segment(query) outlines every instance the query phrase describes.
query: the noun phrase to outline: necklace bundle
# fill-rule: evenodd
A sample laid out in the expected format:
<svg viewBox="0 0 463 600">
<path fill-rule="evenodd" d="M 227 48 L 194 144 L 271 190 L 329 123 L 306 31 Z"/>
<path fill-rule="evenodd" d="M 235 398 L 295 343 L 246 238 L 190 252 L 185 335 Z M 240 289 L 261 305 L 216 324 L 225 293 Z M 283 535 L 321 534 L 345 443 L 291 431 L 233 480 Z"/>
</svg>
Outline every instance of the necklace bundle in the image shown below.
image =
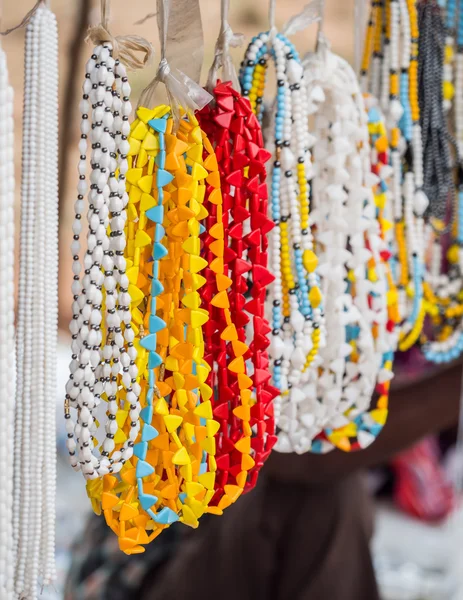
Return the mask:
<svg viewBox="0 0 463 600">
<path fill-rule="evenodd" d="M 310 437 L 306 434 L 307 424 L 300 420 L 295 397 L 304 374 L 315 367 L 319 348 L 324 342 L 324 317 L 321 305 L 322 298 L 317 273 L 317 258 L 313 250 L 313 241 L 309 221 L 309 180 L 312 174 L 311 158 L 309 148 L 313 140 L 308 132 L 308 115 L 302 67 L 294 47 L 282 34 L 263 33 L 253 39 L 247 50 L 241 71 L 243 94 L 249 97 L 253 110 L 261 120 L 263 116 L 262 102 L 268 61 L 274 60 L 277 78 L 277 96 L 272 113 L 272 141 L 268 147 L 274 157 L 271 188 L 271 213 L 275 226 L 271 234 L 270 251 L 272 271 L 276 278 L 271 289 L 272 311 L 272 339 L 270 348 L 271 364 L 274 384 L 281 392 L 275 400 L 275 420 L 281 430 L 277 447 L 279 451 L 306 452 L 310 446 Z"/>
<path fill-rule="evenodd" d="M 263 146 L 261 129 L 248 100 L 233 89 L 231 82 L 219 83 L 213 89 L 215 106 L 208 105 L 199 115 L 200 124 L 215 147 L 222 184 L 221 189 L 222 201 L 214 188 L 206 197 L 206 205 L 209 215 L 204 236 L 205 257 L 211 265 L 217 262 L 213 247 L 221 245 L 216 243 L 217 235 L 221 238 L 223 233 L 223 268 L 220 260 L 221 273 L 206 268 L 207 283 L 202 296 L 209 307 L 207 360 L 211 368 L 210 385 L 215 391 L 214 414 L 221 424 L 220 436 L 217 441 L 217 480 L 216 493 L 210 505 L 220 507 L 223 491 L 230 480 L 246 490 L 254 487 L 259 471 L 275 442 L 272 400 L 277 392 L 269 385 L 268 352 L 270 327 L 264 315 L 266 288 L 274 279 L 267 268 L 267 234 L 274 226 L 267 216 L 267 195 L 265 163 L 270 156 Z M 223 288 L 227 283 L 230 287 L 228 294 Z"/>
<path fill-rule="evenodd" d="M 107 522 L 118 535 L 121 549 L 128 553 L 139 552 L 167 526 L 179 519 L 188 525 L 196 527 L 214 492 L 215 466 L 215 435 L 219 426 L 212 418 L 211 389 L 207 384 L 209 368 L 205 360 L 202 328 L 208 321 L 208 312 L 202 309 L 198 291 L 206 283 L 201 273 L 207 263 L 199 255 L 200 222 L 207 216 L 203 203 L 206 177 L 217 183 L 216 160 L 206 137 L 204 146 L 197 120 L 190 114 L 181 119 L 177 133 L 172 133 L 173 120 L 167 106 L 151 110 L 141 107 L 137 111 L 138 119 L 132 126 L 130 164 L 127 179 L 130 185 L 127 253 L 130 263 L 129 275 L 134 282 L 131 290 L 133 319 L 138 338 L 142 412 L 141 434 L 134 448 L 134 459 L 126 462 L 118 478 L 106 475 L 102 483 L 90 484 L 89 491 L 101 504 Z M 209 155 L 209 160 L 202 158 L 204 149 Z"/>
<path fill-rule="evenodd" d="M 387 251 L 377 219 L 372 187 L 380 181 L 372 172 L 365 106 L 354 72 L 346 62 L 330 52 L 322 36 L 318 51 L 305 60 L 305 76 L 315 124 L 313 154 L 317 170 L 312 182 L 314 210 L 312 217 L 316 229 L 315 238 L 319 246 L 320 270 L 326 313 L 327 345 L 319 351 L 322 361 L 316 377 L 308 381 L 309 389 L 302 406 L 308 414 L 315 415 L 314 430 L 325 431 L 327 439 L 334 445 L 346 451 L 366 447 L 374 440 L 387 415 L 387 397 L 381 401 L 381 410 L 368 411 L 376 384 L 390 377 L 393 350 L 388 330 L 387 285 L 382 252 Z M 311 450 L 318 452 L 327 450 L 317 439 Z M 379 373 L 384 363 L 387 374 Z"/>
<path fill-rule="evenodd" d="M 14 149 L 13 90 L 9 84 L 7 63 L 4 51 L 0 47 L 0 143 L 2 150 L 0 161 L 3 176 L 0 182 L 0 311 L 2 322 L 2 337 L 0 343 L 0 387 L 2 391 L 0 413 L 0 434 L 2 463 L 0 469 L 0 491 L 2 489 L 0 515 L 0 530 L 3 540 L 0 550 L 0 595 L 7 600 L 11 600 L 13 596 L 14 570 L 13 555 L 13 532 L 12 528 L 13 512 L 13 465 L 11 458 L 13 451 L 14 393 L 14 381 L 12 375 L 14 368 L 13 356 L 11 349 L 14 345 L 14 192 L 15 185 L 14 170 Z"/>
<path fill-rule="evenodd" d="M 70 327 L 73 340 L 72 349 L 71 375 L 66 388 L 66 427 L 68 434 L 67 444 L 72 466 L 81 471 L 86 479 L 92 479 L 110 473 L 117 473 L 133 454 L 133 446 L 139 430 L 138 399 L 141 390 L 137 380 L 138 371 L 135 360 L 126 269 L 124 228 L 128 198 L 125 188 L 125 177 L 128 167 L 127 155 L 129 148 L 127 137 L 130 131 L 129 116 L 132 108 L 129 100 L 130 90 L 124 66 L 112 56 L 111 44 L 105 43 L 96 47 L 87 65 L 81 105 L 81 131 L 78 198 L 75 206 L 74 239 L 72 250 L 74 258 L 73 317 Z M 87 186 L 86 177 L 87 159 L 86 155 L 89 137 L 92 149 L 88 215 L 87 247 L 84 262 L 84 275 L 80 281 L 79 238 L 82 229 L 82 217 Z M 118 434 L 123 425 L 118 400 L 118 389 L 122 384 L 128 403 L 135 407 L 131 416 L 124 414 L 130 422 L 130 432 L 121 450 L 113 457 Z M 92 451 L 98 443 L 96 438 L 97 426 L 95 412 L 104 397 L 108 404 L 107 418 L 101 456 L 96 456 Z M 70 407 L 77 410 L 76 423 L 71 417 Z"/>
<path fill-rule="evenodd" d="M 387 3 L 373 3 L 367 33 L 362 69 L 362 85 L 364 93 L 368 91 L 380 99 L 381 107 L 386 116 L 388 128 L 392 173 L 390 190 L 395 232 L 395 239 L 392 247 L 393 255 L 391 259 L 392 269 L 399 294 L 400 324 L 399 349 L 405 351 L 416 342 L 422 330 L 425 314 L 423 299 L 424 259 L 424 214 L 429 203 L 423 189 L 423 156 L 418 98 L 418 26 L 415 1 L 411 0 L 403 1 L 393 0 Z M 373 55 L 371 73 L 369 73 L 371 55 Z"/>
<path fill-rule="evenodd" d="M 26 34 L 23 132 L 23 161 L 22 165 L 20 270 L 16 346 L 17 376 L 15 438 L 15 490 L 14 503 L 17 508 L 13 515 L 13 533 L 17 551 L 16 578 L 16 594 L 36 599 L 39 575 L 46 586 L 55 578 L 54 554 L 55 504 L 55 414 L 58 289 L 58 130 L 58 44 L 56 18 L 44 2 L 35 11 L 28 24 Z"/>
<path fill-rule="evenodd" d="M 209 311 L 206 356 L 211 369 L 209 382 L 214 391 L 213 404 L 214 416 L 222 425 L 216 437 L 217 455 L 216 491 L 209 508 L 210 513 L 215 506 L 220 512 L 226 486 L 237 484 L 237 494 L 255 487 L 259 471 L 276 441 L 272 400 L 278 393 L 269 383 L 268 334 L 271 330 L 264 313 L 266 288 L 274 279 L 268 269 L 268 234 L 274 225 L 267 216 L 268 198 L 265 163 L 271 156 L 263 147 L 262 131 L 248 99 L 240 96 L 237 78 L 229 52 L 229 45 L 238 45 L 240 38 L 232 32 L 228 22 L 229 1 L 223 0 L 221 6 L 222 24 L 216 47 L 215 58 L 208 77 L 208 86 L 215 100 L 199 113 L 200 124 L 215 149 L 221 181 L 221 197 L 212 187 L 206 195 L 206 206 L 209 213 L 204 236 L 204 255 L 212 267 L 218 263 L 221 272 L 211 268 L 206 269 L 207 283 L 202 294 Z M 214 253 L 217 237 L 223 241 L 223 266 L 220 254 L 216 257 Z M 220 68 L 226 80 L 223 84 L 217 77 Z M 229 284 L 228 294 L 223 287 Z"/>
<path fill-rule="evenodd" d="M 427 3 L 419 8 L 420 16 L 420 102 L 422 109 L 423 130 L 427 135 L 423 138 L 426 143 L 424 148 L 427 171 L 427 182 L 433 195 L 432 211 L 430 223 L 435 233 L 431 248 L 431 262 L 425 290 L 431 322 L 426 332 L 434 330 L 434 340 L 426 340 L 423 350 L 427 359 L 433 362 L 448 362 L 457 358 L 463 350 L 463 336 L 461 330 L 461 300 L 459 296 L 462 280 L 460 255 L 458 243 L 460 231 L 460 194 L 456 194 L 454 179 L 452 145 L 456 145 L 448 132 L 448 124 L 444 115 L 445 95 L 439 85 L 445 68 L 443 64 L 444 25 L 440 9 L 436 4 Z M 447 254 L 447 262 L 443 256 L 443 234 L 447 233 L 458 242 L 452 244 Z M 457 98 L 454 112 L 457 116 Z M 433 86 L 432 93 L 429 87 L 430 82 Z M 442 267 L 446 267 L 446 272 L 442 272 Z M 453 10 L 451 4 L 447 10 Z M 453 222 L 456 216 L 457 222 Z"/>
</svg>

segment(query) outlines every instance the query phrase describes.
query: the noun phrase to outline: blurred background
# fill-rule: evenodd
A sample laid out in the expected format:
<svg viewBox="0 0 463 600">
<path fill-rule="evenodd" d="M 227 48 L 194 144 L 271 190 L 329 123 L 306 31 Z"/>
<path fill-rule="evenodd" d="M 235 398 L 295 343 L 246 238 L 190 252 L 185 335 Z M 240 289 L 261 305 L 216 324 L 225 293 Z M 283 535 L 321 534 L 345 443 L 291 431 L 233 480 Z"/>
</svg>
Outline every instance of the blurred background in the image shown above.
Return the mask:
<svg viewBox="0 0 463 600">
<path fill-rule="evenodd" d="M 390 465 L 366 475 L 372 493 L 377 496 L 376 528 L 373 545 L 377 574 L 384 600 L 456 600 L 463 597 L 458 579 L 460 550 L 457 533 L 462 531 L 459 513 L 452 510 L 457 501 L 448 482 L 459 459 L 455 447 L 456 432 L 450 432 L 439 439 L 428 439 Z M 67 464 L 62 423 L 62 406 L 69 359 L 67 328 L 70 317 L 72 272 L 69 248 L 77 177 L 80 90 L 85 62 L 92 50 L 84 41 L 88 26 L 99 21 L 99 0 L 51 0 L 52 8 L 57 15 L 60 37 L 60 106 L 61 114 L 60 151 L 61 173 L 60 210 L 60 357 L 57 395 L 58 435 L 58 505 L 57 558 L 60 578 L 55 589 L 44 592 L 43 598 L 56 600 L 62 597 L 62 585 L 70 559 L 70 544 L 82 526 L 89 508 L 81 475 L 75 474 Z M 154 62 L 143 71 L 131 75 L 134 105 L 142 89 L 154 76 L 159 56 L 156 19 L 150 19 L 139 25 L 135 23 L 155 10 L 155 0 L 113 0 L 110 30 L 114 35 L 135 33 L 145 37 L 154 44 L 156 51 Z M 24 29 L 18 29 L 2 40 L 7 55 L 11 82 L 15 91 L 17 203 L 17 218 L 19 224 L 19 192 L 22 130 L 21 123 L 23 91 L 23 57 Z M 354 0 L 328 0 L 325 11 L 325 31 L 334 51 L 352 61 L 354 51 Z M 232 0 L 229 20 L 234 31 L 243 33 L 248 41 L 255 33 L 268 28 L 266 0 Z M 201 0 L 205 45 L 203 83 L 213 57 L 214 46 L 220 23 L 220 0 Z M 3 0 L 2 30 L 18 24 L 33 4 L 33 0 Z M 277 4 L 276 19 L 279 27 L 303 7 L 304 0 L 280 0 Z M 296 35 L 294 41 L 301 54 L 314 48 L 315 30 L 315 25 L 309 30 Z M 243 48 L 232 51 L 238 65 L 244 52 Z"/>
</svg>

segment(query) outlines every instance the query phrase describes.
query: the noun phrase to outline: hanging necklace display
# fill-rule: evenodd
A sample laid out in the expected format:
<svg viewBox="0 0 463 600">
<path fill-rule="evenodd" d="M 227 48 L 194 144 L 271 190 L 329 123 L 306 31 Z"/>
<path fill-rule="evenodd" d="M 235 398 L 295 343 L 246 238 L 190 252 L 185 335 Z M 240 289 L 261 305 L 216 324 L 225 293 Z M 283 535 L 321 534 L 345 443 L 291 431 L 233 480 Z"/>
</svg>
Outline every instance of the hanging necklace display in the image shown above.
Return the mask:
<svg viewBox="0 0 463 600">
<path fill-rule="evenodd" d="M 394 345 L 388 330 L 387 283 L 383 254 L 387 250 L 377 218 L 372 187 L 380 182 L 378 177 L 372 173 L 366 109 L 356 77 L 348 63 L 331 52 L 323 35 L 319 33 L 318 50 L 304 60 L 306 85 L 314 121 L 315 142 L 312 147 L 315 169 L 312 185 L 313 220 L 326 314 L 327 345 L 320 351 L 322 362 L 316 377 L 309 382 L 317 391 L 306 397 L 311 406 L 300 405 L 309 414 L 316 415 L 316 427 L 325 431 L 326 438 L 334 445 L 346 451 L 366 448 L 375 438 L 387 418 L 387 390 L 380 390 L 379 408 L 368 410 L 378 381 L 381 387 L 390 380 Z M 323 450 L 318 440 L 311 449 L 315 452 Z"/>
<path fill-rule="evenodd" d="M 209 214 L 204 235 L 205 257 L 211 265 L 218 262 L 222 272 L 209 268 L 205 271 L 207 282 L 201 294 L 209 311 L 206 358 L 211 368 L 208 383 L 214 391 L 213 402 L 214 417 L 221 425 L 216 437 L 216 492 L 209 506 L 209 513 L 215 505 L 220 510 L 224 492 L 232 484 L 247 492 L 255 486 L 258 474 L 276 441 L 272 402 L 278 391 L 269 385 L 268 352 L 270 326 L 264 315 L 266 288 L 274 279 L 267 268 L 267 236 L 273 225 L 267 214 L 268 201 L 265 163 L 271 156 L 264 148 L 261 129 L 248 100 L 239 94 L 236 74 L 229 52 L 229 45 L 236 45 L 239 38 L 232 33 L 228 21 L 228 0 L 222 0 L 222 29 L 217 42 L 215 59 L 209 74 L 207 87 L 213 94 L 214 102 L 205 107 L 198 115 L 199 122 L 215 149 L 221 180 L 221 199 L 213 187 L 206 195 L 205 204 Z M 217 236 L 221 241 L 223 232 L 223 270 L 221 249 L 216 259 L 214 252 Z M 216 77 L 220 68 L 223 73 L 224 83 Z M 224 286 L 229 286 L 228 293 L 224 290 Z"/>
<path fill-rule="evenodd" d="M 389 137 L 392 174 L 390 187 L 395 233 L 391 264 L 398 290 L 401 322 L 399 341 L 399 349 L 405 351 L 417 341 L 423 326 L 425 312 L 423 300 L 424 258 L 424 223 L 423 216 L 429 203 L 423 189 L 422 143 L 418 97 L 418 26 L 415 1 L 392 0 L 386 3 L 373 3 L 367 31 L 361 75 L 363 92 L 370 92 L 379 99 L 381 108 L 386 116 Z M 399 65 L 402 73 L 399 79 Z"/>
<path fill-rule="evenodd" d="M 0 342 L 0 389 L 2 389 L 0 415 L 0 436 L 2 463 L 0 469 L 0 491 L 2 489 L 0 513 L 0 530 L 3 540 L 0 549 L 0 596 L 6 600 L 12 600 L 14 583 L 13 512 L 13 463 L 11 459 L 13 452 L 14 394 L 14 355 L 12 351 L 14 344 L 14 248 L 15 242 L 14 197 L 15 186 L 14 167 L 14 132 L 13 109 L 13 90 L 9 83 L 6 55 L 0 46 L 0 146 L 2 150 L 0 167 L 4 175 L 0 181 L 0 311 L 2 321 L 2 336 Z"/>
<path fill-rule="evenodd" d="M 277 78 L 277 96 L 270 117 L 272 125 L 272 139 L 268 147 L 274 157 L 271 188 L 271 213 L 275 226 L 271 234 L 270 251 L 272 272 L 276 276 L 271 288 L 272 314 L 272 339 L 270 348 L 271 366 L 274 384 L 281 392 L 275 400 L 275 420 L 281 430 L 276 447 L 278 451 L 307 452 L 311 443 L 311 425 L 300 421 L 295 397 L 305 372 L 316 368 L 319 348 L 324 342 L 324 316 L 321 306 L 322 301 L 317 274 L 317 258 L 313 250 L 313 243 L 309 220 L 309 186 L 312 170 L 310 153 L 311 137 L 308 131 L 308 116 L 302 67 L 295 48 L 284 35 L 276 33 L 274 25 L 274 3 L 271 2 L 270 32 L 261 34 L 253 39 L 247 50 L 240 74 L 243 95 L 248 96 L 253 109 L 261 122 L 263 117 L 263 97 L 268 61 L 274 60 Z M 316 21 L 318 6 L 308 5 L 305 13 L 306 23 Z"/>
<path fill-rule="evenodd" d="M 22 597 L 37 598 L 39 575 L 44 585 L 49 585 L 55 579 L 54 548 L 55 516 L 55 414 L 58 290 L 58 46 L 56 18 L 45 1 L 39 4 L 29 19 L 26 31 L 21 208 L 20 265 L 16 347 L 17 382 L 15 420 L 14 485 L 14 502 L 17 509 L 13 516 L 13 535 L 16 548 L 16 593 Z M 34 297 L 31 305 L 30 291 L 34 289 Z"/>
<path fill-rule="evenodd" d="M 103 478 L 103 487 L 90 481 L 89 492 L 95 502 L 100 504 L 108 523 L 118 536 L 121 549 L 130 554 L 144 551 L 143 545 L 149 542 L 176 520 L 197 528 L 199 519 L 205 511 L 219 513 L 238 498 L 246 484 L 241 476 L 240 485 L 226 484 L 217 506 L 207 509 L 216 489 L 216 438 L 220 425 L 213 417 L 212 390 L 209 385 L 211 368 L 206 358 L 212 333 L 209 311 L 201 307 L 201 296 L 215 308 L 226 311 L 230 279 L 224 275 L 224 244 L 222 236 L 222 205 L 221 184 L 217 160 L 211 144 L 191 111 L 203 108 L 212 97 L 176 69 L 170 68 L 165 57 L 169 6 L 164 2 L 158 2 L 158 17 L 162 43 L 162 58 L 156 78 L 143 95 L 129 139 L 129 208 L 134 204 L 129 215 L 127 255 L 135 268 L 132 301 L 138 307 L 131 313 L 138 329 L 138 344 L 147 354 L 140 372 L 141 396 L 141 438 L 135 446 L 133 459 L 125 463 L 118 478 L 108 475 Z M 227 368 L 238 376 L 244 390 L 250 386 L 242 369 L 241 347 L 236 342 L 233 348 L 235 356 Z M 165 83 L 171 105 L 149 110 L 153 93 L 159 82 Z M 212 295 L 197 292 L 208 282 L 206 268 L 216 274 L 216 288 Z M 247 456 L 250 439 L 236 440 L 236 450 Z M 200 254 L 204 222 L 211 226 L 204 240 L 206 261 Z M 229 332 L 236 329 L 228 311 L 225 315 Z M 137 245 L 144 247 L 137 259 Z"/>
</svg>

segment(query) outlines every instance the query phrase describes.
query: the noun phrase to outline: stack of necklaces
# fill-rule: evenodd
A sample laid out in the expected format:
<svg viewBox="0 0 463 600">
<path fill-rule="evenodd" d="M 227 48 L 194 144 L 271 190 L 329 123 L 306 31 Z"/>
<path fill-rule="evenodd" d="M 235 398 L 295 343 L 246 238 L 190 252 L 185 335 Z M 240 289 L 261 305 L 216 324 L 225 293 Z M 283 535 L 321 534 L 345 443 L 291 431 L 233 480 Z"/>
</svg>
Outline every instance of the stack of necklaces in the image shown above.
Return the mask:
<svg viewBox="0 0 463 600">
<path fill-rule="evenodd" d="M 349 63 L 332 53 L 320 31 L 316 50 L 301 61 L 293 44 L 274 28 L 251 39 L 240 69 L 241 94 L 234 73 L 227 82 L 216 78 L 217 66 L 231 65 L 227 52 L 232 35 L 223 13 L 221 40 L 208 84 L 212 102 L 182 107 L 169 88 L 167 62 L 160 80 L 167 84 L 170 105 L 140 105 L 131 124 L 130 87 L 124 65 L 114 56 L 111 43 L 99 44 L 87 65 L 81 106 L 80 177 L 74 227 L 72 354 L 65 412 L 71 465 L 83 473 L 92 505 L 118 537 L 121 551 L 135 554 L 177 520 L 195 529 L 204 513 L 219 515 L 257 483 L 258 473 L 272 450 L 295 453 L 363 450 L 375 440 L 386 422 L 394 353 L 420 345 L 427 360 L 439 363 L 455 359 L 463 352 L 463 182 L 459 159 L 463 146 L 463 17 L 450 0 L 445 10 L 432 0 L 416 5 L 414 0 L 373 0 L 359 83 Z M 276 92 L 272 103 L 264 107 L 270 63 L 275 67 Z M 79 255 L 84 222 L 87 227 L 82 277 Z M 91 148 L 89 187 L 86 174 L 88 144 Z"/>
<path fill-rule="evenodd" d="M 138 553 L 164 529 L 178 520 L 194 528 L 205 511 L 217 515 L 256 484 L 258 473 L 276 441 L 272 401 L 277 392 L 270 384 L 267 349 L 270 327 L 264 315 L 265 287 L 274 280 L 267 267 L 267 234 L 274 226 L 267 216 L 266 163 L 270 154 L 263 148 L 262 132 L 249 103 L 225 82 L 214 89 L 216 103 L 199 113 L 203 132 L 195 115 L 176 106 L 177 122 L 170 106 L 138 107 L 135 121 L 129 126 L 130 89 L 123 65 L 113 58 L 110 43 L 97 47 L 88 64 L 83 91 L 80 176 L 73 249 L 75 264 L 73 338 L 73 358 L 66 400 L 68 447 L 74 468 L 83 471 L 92 505 L 119 537 L 120 549 L 129 554 Z M 86 148 L 89 135 L 92 145 L 87 244 L 82 281 L 79 276 L 79 238 L 86 191 Z M 103 440 L 98 440 L 98 409 L 105 431 Z M 73 408 L 77 409 L 77 423 L 70 416 Z M 93 452 L 100 445 L 99 457 Z"/>
</svg>

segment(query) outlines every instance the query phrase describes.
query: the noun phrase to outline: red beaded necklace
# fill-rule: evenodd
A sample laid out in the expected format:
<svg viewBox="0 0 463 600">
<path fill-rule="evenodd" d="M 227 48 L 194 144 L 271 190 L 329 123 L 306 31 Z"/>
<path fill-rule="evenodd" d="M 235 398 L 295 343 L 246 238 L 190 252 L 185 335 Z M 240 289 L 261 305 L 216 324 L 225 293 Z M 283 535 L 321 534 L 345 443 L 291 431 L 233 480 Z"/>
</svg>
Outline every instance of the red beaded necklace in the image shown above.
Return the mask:
<svg viewBox="0 0 463 600">
<path fill-rule="evenodd" d="M 268 253 L 267 235 L 274 225 L 267 215 L 268 202 L 265 163 L 271 156 L 264 148 L 261 129 L 248 101 L 232 88 L 231 83 L 218 83 L 213 91 L 215 103 L 204 108 L 198 115 L 199 123 L 214 147 L 221 177 L 221 198 L 212 186 L 207 186 L 204 206 L 208 210 L 207 229 L 203 236 L 204 256 L 210 265 L 204 272 L 207 282 L 203 289 L 204 307 L 209 309 L 210 320 L 205 327 L 205 358 L 211 367 L 208 383 L 216 392 L 213 402 L 214 419 L 220 421 L 220 429 L 216 436 L 216 492 L 210 504 L 210 513 L 225 508 L 224 494 L 232 498 L 234 485 L 247 491 L 255 486 L 259 471 L 276 441 L 273 411 L 273 399 L 279 392 L 270 385 L 268 352 L 270 326 L 264 314 L 266 287 L 275 279 L 267 269 Z M 223 231 L 223 272 L 217 276 L 217 254 L 213 251 L 218 248 L 217 237 Z"/>
</svg>

